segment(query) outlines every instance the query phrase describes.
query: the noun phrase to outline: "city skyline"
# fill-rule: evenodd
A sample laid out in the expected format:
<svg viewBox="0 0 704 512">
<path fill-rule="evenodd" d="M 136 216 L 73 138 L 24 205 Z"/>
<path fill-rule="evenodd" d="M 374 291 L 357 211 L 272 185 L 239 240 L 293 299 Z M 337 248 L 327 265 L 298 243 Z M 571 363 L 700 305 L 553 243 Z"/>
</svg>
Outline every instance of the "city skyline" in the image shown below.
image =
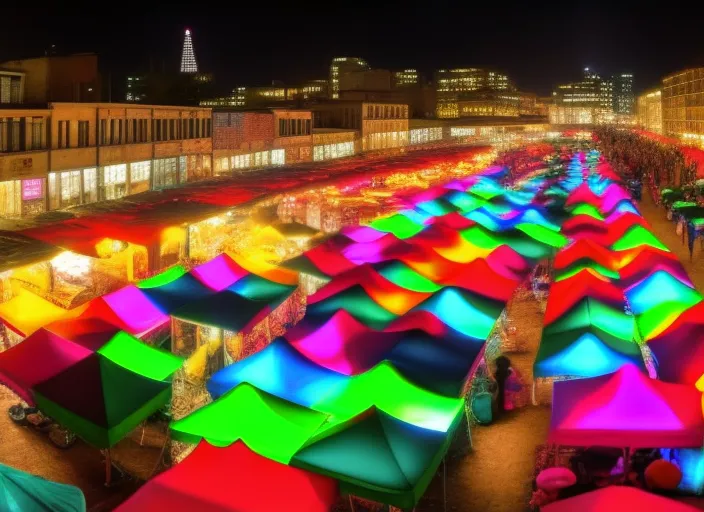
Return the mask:
<svg viewBox="0 0 704 512">
<path fill-rule="evenodd" d="M 139 13 L 116 13 L 110 22 L 89 23 L 85 15 L 76 18 L 71 8 L 49 9 L 38 15 L 13 7 L 6 18 L 10 29 L 0 34 L 0 61 L 41 55 L 53 43 L 59 53 L 98 52 L 102 70 L 119 76 L 151 67 L 178 71 L 185 28 L 193 31 L 200 70 L 213 73 L 221 89 L 238 84 L 266 85 L 277 79 L 289 84 L 326 76 L 331 58 L 342 55 L 363 57 L 372 68 L 393 69 L 415 68 L 428 77 L 436 69 L 467 66 L 492 68 L 510 75 L 520 89 L 548 95 L 556 84 L 575 80 L 583 67 L 591 67 L 606 75 L 626 71 L 636 76 L 635 90 L 641 91 L 657 84 L 662 76 L 704 63 L 704 54 L 696 43 L 695 30 L 687 30 L 688 23 L 695 24 L 696 15 L 679 20 L 675 28 L 668 21 L 671 13 L 634 12 L 620 7 L 601 8 L 597 3 L 586 7 L 562 6 L 558 11 L 544 7 L 519 5 L 508 10 L 490 6 L 470 6 L 442 1 L 439 9 L 426 13 L 389 6 L 377 6 L 373 12 L 362 5 L 353 11 L 332 7 L 307 13 L 279 4 L 267 9 L 280 15 L 272 17 L 254 7 L 246 13 L 207 11 L 207 7 L 187 8 L 179 6 L 164 11 L 146 7 Z M 296 53 L 293 34 L 301 32 L 313 36 L 300 39 L 300 51 Z M 115 30 L 131 34 L 115 45 Z M 24 29 L 30 21 L 38 29 L 30 36 Z M 447 30 L 447 23 L 456 24 L 458 19 L 466 21 L 454 30 Z M 261 23 L 245 22 L 248 18 L 261 19 Z"/>
</svg>

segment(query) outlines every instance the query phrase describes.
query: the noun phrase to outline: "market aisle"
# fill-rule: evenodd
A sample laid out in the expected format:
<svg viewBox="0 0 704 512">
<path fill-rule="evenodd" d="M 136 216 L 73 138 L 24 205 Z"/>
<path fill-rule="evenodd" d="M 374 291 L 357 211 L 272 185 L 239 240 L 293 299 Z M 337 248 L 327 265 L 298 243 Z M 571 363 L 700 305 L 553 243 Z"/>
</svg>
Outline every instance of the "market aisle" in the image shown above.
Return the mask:
<svg viewBox="0 0 704 512">
<path fill-rule="evenodd" d="M 467 512 L 519 512 L 528 510 L 535 459 L 535 448 L 546 441 L 550 417 L 550 406 L 530 406 L 506 414 L 504 418 L 489 426 L 482 427 L 478 426 L 472 430 L 474 449 L 467 457 L 448 465 L 447 486 L 447 510 Z M 528 350 L 520 354 L 507 354 L 529 387 L 532 382 L 532 367 L 541 337 L 543 314 L 536 301 L 529 299 L 513 301 L 510 311 L 510 317 L 518 329 L 518 335 L 525 340 Z M 422 512 L 442 510 L 442 480 L 436 477 L 427 493 L 426 498 L 416 510 Z"/>
</svg>

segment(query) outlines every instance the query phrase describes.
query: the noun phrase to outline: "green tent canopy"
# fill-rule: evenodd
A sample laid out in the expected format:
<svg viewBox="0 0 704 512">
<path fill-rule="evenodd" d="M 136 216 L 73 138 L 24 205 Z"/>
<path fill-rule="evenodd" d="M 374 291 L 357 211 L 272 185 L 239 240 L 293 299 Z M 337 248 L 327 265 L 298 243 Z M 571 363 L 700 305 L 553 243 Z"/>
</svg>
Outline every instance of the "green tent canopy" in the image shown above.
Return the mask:
<svg viewBox="0 0 704 512">
<path fill-rule="evenodd" d="M 457 422 L 448 433 L 424 429 L 408 424 L 378 410 L 372 410 L 338 427 L 312 439 L 296 453 L 290 465 L 339 479 L 341 492 L 354 495 L 409 510 L 415 506 L 433 477 L 447 450 L 462 416 L 458 416 Z"/>
<path fill-rule="evenodd" d="M 370 227 L 376 230 L 393 234 L 400 239 L 406 239 L 411 237 L 420 232 L 425 227 L 418 224 L 402 214 L 395 214 L 391 216 L 378 219 L 370 223 Z"/>
<path fill-rule="evenodd" d="M 152 379 L 126 369 L 100 353 L 94 353 L 65 370 L 35 386 L 33 391 L 38 408 L 91 444 L 100 448 L 109 448 L 118 442 L 141 422 L 160 408 L 167 404 L 171 396 L 171 383 Z"/>
<path fill-rule="evenodd" d="M 208 405 L 171 424 L 172 437 L 176 440 L 194 444 L 204 439 L 213 445 L 224 447 L 241 440 L 252 450 L 258 454 L 286 465 L 293 455 L 327 420 L 328 416 L 274 396 L 244 382 Z"/>
<path fill-rule="evenodd" d="M 100 354 L 126 369 L 153 380 L 167 380 L 184 363 L 182 358 L 167 352 L 152 347 L 125 332 L 121 331 L 97 351 Z"/>
<path fill-rule="evenodd" d="M 46 480 L 40 477 L 0 464 L 0 510 L 11 512 L 85 512 L 86 507 L 84 495 L 79 488 Z"/>
<path fill-rule="evenodd" d="M 598 220 L 604 220 L 604 216 L 600 213 L 598 208 L 590 204 L 584 203 L 580 203 L 571 210 L 571 214 L 574 216 L 582 214 L 583 215 L 587 215 L 594 218 Z"/>
<path fill-rule="evenodd" d="M 410 291 L 421 292 L 436 292 L 443 287 L 435 283 L 417 272 L 403 262 L 397 260 L 393 260 L 389 262 L 384 262 L 378 265 L 377 270 L 382 276 L 391 282 Z"/>
<path fill-rule="evenodd" d="M 337 393 L 327 396 L 313 406 L 316 410 L 332 415 L 328 423 L 336 423 L 347 421 L 373 407 L 397 419 L 421 428 L 445 432 L 450 429 L 464 409 L 464 399 L 442 396 L 417 386 L 409 381 L 395 369 L 391 362 L 385 361 L 364 373 L 350 378 L 347 385 Z"/>
<path fill-rule="evenodd" d="M 661 242 L 647 229 L 639 225 L 636 225 L 631 228 L 618 240 L 610 247 L 614 251 L 621 251 L 645 245 L 660 249 L 669 253 L 669 249 Z"/>
<path fill-rule="evenodd" d="M 188 272 L 185 267 L 181 265 L 175 265 L 165 271 L 137 283 L 137 287 L 143 289 L 157 288 L 173 282 Z"/>
<path fill-rule="evenodd" d="M 614 280 L 620 279 L 619 273 L 615 270 L 610 269 L 590 259 L 581 259 L 566 267 L 557 271 L 558 272 L 555 278 L 555 281 L 561 281 L 569 278 L 575 275 L 581 271 L 587 269 L 597 273 L 604 277 Z"/>
<path fill-rule="evenodd" d="M 586 297 L 581 300 L 566 313 L 544 328 L 543 332 L 544 336 L 572 331 L 593 326 L 619 339 L 630 341 L 634 339 L 635 329 L 635 320 L 633 316 L 627 314 L 623 311 L 604 304 L 591 297 Z"/>
</svg>

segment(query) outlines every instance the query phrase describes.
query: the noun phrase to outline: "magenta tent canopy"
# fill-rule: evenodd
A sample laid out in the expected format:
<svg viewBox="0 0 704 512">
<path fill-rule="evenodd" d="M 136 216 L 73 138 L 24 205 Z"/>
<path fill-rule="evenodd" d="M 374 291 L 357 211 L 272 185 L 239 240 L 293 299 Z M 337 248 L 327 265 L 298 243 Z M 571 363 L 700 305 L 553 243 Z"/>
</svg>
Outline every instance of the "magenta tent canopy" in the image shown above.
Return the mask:
<svg viewBox="0 0 704 512">
<path fill-rule="evenodd" d="M 652 512 L 693 512 L 701 510 L 665 497 L 656 495 L 636 488 L 623 486 L 609 486 L 604 488 L 563 500 L 559 500 L 541 508 L 541 512 Z"/>
<path fill-rule="evenodd" d="M 627 447 L 638 448 L 660 448 L 701 447 L 704 441 L 704 421 L 701 410 L 701 394 L 694 387 L 661 382 L 645 375 L 634 365 L 628 364 L 615 373 L 593 378 L 554 382 L 554 389 L 549 441 L 558 445 Z"/>
</svg>

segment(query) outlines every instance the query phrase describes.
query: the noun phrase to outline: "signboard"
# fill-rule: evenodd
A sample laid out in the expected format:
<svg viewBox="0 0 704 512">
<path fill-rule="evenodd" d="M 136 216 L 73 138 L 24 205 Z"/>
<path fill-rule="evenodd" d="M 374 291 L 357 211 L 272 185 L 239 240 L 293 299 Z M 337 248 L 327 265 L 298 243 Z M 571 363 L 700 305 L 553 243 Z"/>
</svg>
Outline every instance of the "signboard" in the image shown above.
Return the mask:
<svg viewBox="0 0 704 512">
<path fill-rule="evenodd" d="M 38 199 L 42 199 L 44 197 L 44 193 L 43 189 L 44 179 L 29 179 L 25 180 L 22 180 L 22 200 L 25 201 Z"/>
</svg>

